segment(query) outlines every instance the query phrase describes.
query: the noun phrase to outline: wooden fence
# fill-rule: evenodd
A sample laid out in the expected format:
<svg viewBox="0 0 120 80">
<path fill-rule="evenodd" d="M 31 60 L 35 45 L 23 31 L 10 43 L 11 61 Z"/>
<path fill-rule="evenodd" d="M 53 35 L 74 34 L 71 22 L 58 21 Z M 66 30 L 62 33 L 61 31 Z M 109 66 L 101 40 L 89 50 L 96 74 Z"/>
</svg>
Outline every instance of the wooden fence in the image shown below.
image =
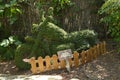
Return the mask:
<svg viewBox="0 0 120 80">
<path fill-rule="evenodd" d="M 42 57 L 38 57 L 37 61 L 35 58 L 36 57 L 33 57 L 29 59 L 29 63 L 31 64 L 31 70 L 33 74 L 34 74 L 47 71 L 50 70 L 57 69 L 61 69 L 65 68 L 66 62 L 65 64 L 65 60 L 59 60 L 57 55 L 53 55 L 52 57 L 47 56 L 43 59 Z M 82 64 L 84 64 L 91 61 L 95 59 L 100 55 L 106 53 L 106 45 L 105 41 L 103 42 L 102 42 L 98 44 L 93 47 L 92 47 L 85 51 L 80 52 L 82 53 L 74 52 L 73 54 L 73 58 L 70 58 L 69 61 L 71 67 L 75 66 L 76 67 Z"/>
</svg>

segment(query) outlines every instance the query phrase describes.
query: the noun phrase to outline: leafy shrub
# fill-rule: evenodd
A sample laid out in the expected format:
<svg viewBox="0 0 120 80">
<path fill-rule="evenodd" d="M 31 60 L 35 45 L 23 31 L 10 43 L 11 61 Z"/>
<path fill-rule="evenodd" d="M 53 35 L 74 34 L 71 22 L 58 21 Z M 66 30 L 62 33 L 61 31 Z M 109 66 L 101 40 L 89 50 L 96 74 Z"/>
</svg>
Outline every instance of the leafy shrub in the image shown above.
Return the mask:
<svg viewBox="0 0 120 80">
<path fill-rule="evenodd" d="M 14 51 L 16 47 L 20 44 L 22 43 L 17 39 L 18 38 L 14 36 L 10 36 L 8 39 L 4 39 L 0 44 L 0 54 L 2 58 L 2 59 L 7 60 L 14 59 Z"/>
<path fill-rule="evenodd" d="M 51 1 L 51 5 L 54 9 L 54 14 L 56 15 L 60 14 L 61 11 L 71 7 L 73 4 L 71 1 L 72 0 L 53 0 Z"/>
<path fill-rule="evenodd" d="M 112 38 L 113 36 L 115 40 L 120 44 L 120 0 L 106 0 L 105 3 L 104 3 L 99 11 L 100 14 L 104 14 L 105 16 L 100 20 L 103 22 L 107 24 L 108 26 L 108 33 L 111 34 Z"/>
<path fill-rule="evenodd" d="M 26 58 L 27 58 L 31 51 L 31 47 L 33 47 L 28 44 L 22 44 L 18 46 L 15 53 L 15 62 L 16 66 L 20 69 L 26 69 L 30 68 L 30 65 L 27 63 L 23 62 L 23 59 Z"/>
<path fill-rule="evenodd" d="M 11 0 L 7 1 L 3 0 L 0 0 L 0 20 L 1 18 L 0 25 L 0 41 L 5 38 L 9 36 L 10 36 L 12 28 L 11 27 L 15 22 L 16 20 L 17 22 L 18 16 L 19 15 L 23 12 L 20 10 L 20 4 L 19 6 L 18 0 Z"/>
<path fill-rule="evenodd" d="M 40 55 L 42 56 L 49 55 L 51 55 L 50 47 L 50 43 L 53 41 L 57 42 L 61 41 L 59 42 L 63 42 L 67 35 L 67 32 L 63 30 L 63 29 L 58 27 L 58 26 L 54 24 L 53 19 L 53 12 L 52 14 L 53 10 L 51 7 L 48 11 L 48 14 L 46 18 L 44 17 L 44 13 L 43 11 L 42 18 L 42 23 L 41 21 L 39 25 L 35 25 L 36 29 L 33 29 L 39 32 L 38 33 L 35 40 L 35 45 L 34 43 L 31 53 L 30 57 L 31 55 L 32 57 L 37 50 L 38 50 L 39 46 L 42 52 L 40 53 L 44 53 Z M 33 32 L 35 32 L 34 30 Z M 36 30 L 37 29 L 39 30 Z"/>
<path fill-rule="evenodd" d="M 97 43 L 98 39 L 97 38 L 97 34 L 92 30 L 80 30 L 82 31 L 77 31 L 69 33 L 68 36 L 69 37 L 68 40 L 69 41 L 75 44 L 75 48 L 77 51 L 81 51 L 82 50 L 87 49 L 91 46 L 95 45 Z"/>
<path fill-rule="evenodd" d="M 6 48 L 5 48 L 1 46 L 0 47 L 0 57 L 3 58 L 3 54 L 6 52 Z"/>
<path fill-rule="evenodd" d="M 31 44 L 32 43 L 34 43 L 34 39 L 30 36 L 26 36 L 25 39 L 25 41 Z"/>
<path fill-rule="evenodd" d="M 80 31 L 80 33 L 83 38 L 83 39 L 87 40 L 87 41 L 90 45 L 91 46 L 92 46 L 96 44 L 98 40 L 97 37 L 97 33 L 96 33 L 92 30 L 84 30 Z"/>
</svg>

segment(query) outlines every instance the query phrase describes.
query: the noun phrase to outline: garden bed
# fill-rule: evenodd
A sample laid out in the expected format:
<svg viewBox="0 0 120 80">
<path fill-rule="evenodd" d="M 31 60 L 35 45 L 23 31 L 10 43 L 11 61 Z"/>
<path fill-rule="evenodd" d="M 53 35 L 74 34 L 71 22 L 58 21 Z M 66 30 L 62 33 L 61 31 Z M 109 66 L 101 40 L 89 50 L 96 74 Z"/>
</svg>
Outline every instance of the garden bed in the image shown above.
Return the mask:
<svg viewBox="0 0 120 80">
<path fill-rule="evenodd" d="M 72 68 L 70 73 L 67 72 L 66 69 L 56 70 L 49 71 L 38 74 L 41 75 L 61 75 L 64 79 L 68 80 L 72 78 L 76 78 L 84 80 L 91 80 L 89 79 L 94 80 L 92 79 L 97 80 L 95 79 L 102 80 L 119 80 L 120 78 L 120 76 L 117 74 L 120 74 L 120 56 L 117 52 L 115 47 L 115 43 L 111 43 L 111 41 L 109 45 L 106 46 L 108 46 L 108 50 L 107 48 L 108 52 L 105 54 L 100 56 L 96 59 L 91 62 L 87 63 L 76 68 L 74 67 Z M 6 61 L 1 61 L 0 66 L 0 74 L 7 74 L 16 75 L 14 74 L 22 75 L 20 74 L 24 75 L 28 75 L 32 74 L 30 70 L 18 70 L 18 68 L 14 65 L 14 61 L 4 62 Z"/>
</svg>

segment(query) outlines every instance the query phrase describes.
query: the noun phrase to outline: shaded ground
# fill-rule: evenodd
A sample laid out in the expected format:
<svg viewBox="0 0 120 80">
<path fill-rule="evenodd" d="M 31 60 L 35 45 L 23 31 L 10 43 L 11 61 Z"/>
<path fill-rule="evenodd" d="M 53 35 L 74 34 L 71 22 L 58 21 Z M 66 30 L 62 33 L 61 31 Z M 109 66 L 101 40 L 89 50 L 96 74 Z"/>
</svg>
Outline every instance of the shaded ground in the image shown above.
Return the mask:
<svg viewBox="0 0 120 80">
<path fill-rule="evenodd" d="M 116 44 L 114 43 L 108 42 L 108 50 L 107 48 L 108 52 L 105 54 L 100 56 L 95 60 L 91 62 L 87 63 L 84 65 L 80 65 L 80 66 L 76 68 L 72 68 L 70 73 L 68 73 L 65 69 L 61 70 L 57 70 L 41 73 L 38 75 L 42 74 L 40 75 L 61 75 L 63 78 L 63 80 L 70 80 L 72 78 L 76 78 L 80 80 L 120 80 L 120 75 L 119 77 L 120 71 L 120 54 L 117 53 L 116 48 Z M 22 71 L 18 70 L 14 64 L 14 62 L 12 61 L 8 62 L 1 62 L 0 65 L 0 74 L 10 74 L 14 75 L 12 74 L 25 75 L 31 75 L 31 71 L 30 70 L 24 71 L 26 70 Z"/>
</svg>

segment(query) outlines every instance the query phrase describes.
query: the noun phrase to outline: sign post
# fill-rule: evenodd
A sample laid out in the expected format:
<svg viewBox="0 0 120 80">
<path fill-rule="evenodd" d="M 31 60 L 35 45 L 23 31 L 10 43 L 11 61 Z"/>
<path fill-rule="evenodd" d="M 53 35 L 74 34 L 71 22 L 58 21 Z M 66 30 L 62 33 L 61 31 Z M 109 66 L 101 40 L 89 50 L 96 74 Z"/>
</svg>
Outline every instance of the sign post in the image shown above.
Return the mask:
<svg viewBox="0 0 120 80">
<path fill-rule="evenodd" d="M 68 50 L 58 51 L 57 54 L 58 54 L 58 58 L 61 60 L 65 60 L 66 64 L 67 71 L 70 72 L 70 67 L 69 58 L 72 58 L 73 57 L 71 49 L 66 49 Z"/>
</svg>

